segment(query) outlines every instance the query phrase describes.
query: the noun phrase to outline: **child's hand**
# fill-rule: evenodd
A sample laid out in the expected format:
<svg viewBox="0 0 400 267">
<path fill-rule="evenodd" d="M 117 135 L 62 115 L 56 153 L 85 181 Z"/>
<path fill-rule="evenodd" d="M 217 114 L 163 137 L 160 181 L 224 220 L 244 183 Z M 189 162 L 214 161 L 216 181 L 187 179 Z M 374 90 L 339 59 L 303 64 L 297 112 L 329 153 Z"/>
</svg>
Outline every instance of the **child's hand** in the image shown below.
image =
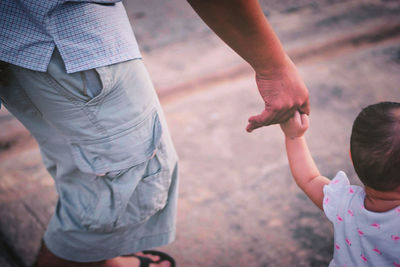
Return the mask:
<svg viewBox="0 0 400 267">
<path fill-rule="evenodd" d="M 285 135 L 287 137 L 292 139 L 303 136 L 304 132 L 308 129 L 309 123 L 308 116 L 305 114 L 300 114 L 297 110 L 294 114 L 294 116 L 285 122 L 280 124 L 281 128 Z"/>
</svg>

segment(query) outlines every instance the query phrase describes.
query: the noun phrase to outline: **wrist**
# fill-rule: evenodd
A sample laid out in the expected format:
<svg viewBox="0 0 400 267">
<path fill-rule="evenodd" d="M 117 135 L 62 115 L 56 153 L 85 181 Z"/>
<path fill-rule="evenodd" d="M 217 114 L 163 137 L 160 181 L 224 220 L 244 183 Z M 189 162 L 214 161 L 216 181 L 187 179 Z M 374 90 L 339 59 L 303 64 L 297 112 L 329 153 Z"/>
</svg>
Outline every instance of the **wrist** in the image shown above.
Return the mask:
<svg viewBox="0 0 400 267">
<path fill-rule="evenodd" d="M 278 57 L 273 60 L 268 60 L 268 62 L 264 63 L 265 64 L 260 63 L 257 65 L 252 65 L 253 68 L 256 74 L 256 77 L 262 79 L 269 79 L 276 76 L 286 72 L 294 65 L 293 63 L 286 53 L 279 57 Z"/>
<path fill-rule="evenodd" d="M 290 134 L 286 135 L 285 133 L 285 137 L 286 141 L 293 141 L 300 140 L 304 138 L 304 133 L 302 133 L 298 135 L 296 134 Z"/>
</svg>

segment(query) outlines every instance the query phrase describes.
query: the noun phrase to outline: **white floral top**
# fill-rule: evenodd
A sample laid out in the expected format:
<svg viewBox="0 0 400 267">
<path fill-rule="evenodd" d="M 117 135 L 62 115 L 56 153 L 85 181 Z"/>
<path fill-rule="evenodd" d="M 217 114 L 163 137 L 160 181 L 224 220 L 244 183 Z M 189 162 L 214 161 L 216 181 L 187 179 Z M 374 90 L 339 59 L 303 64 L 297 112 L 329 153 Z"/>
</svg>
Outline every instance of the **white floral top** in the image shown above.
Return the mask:
<svg viewBox="0 0 400 267">
<path fill-rule="evenodd" d="M 359 266 L 384 267 L 388 266 L 400 267 L 400 206 L 389 211 L 385 212 L 371 212 L 364 207 L 365 192 L 363 188 L 350 184 L 345 172 L 339 171 L 333 180 L 323 188 L 324 193 L 323 208 L 326 215 L 333 224 L 334 228 L 334 252 L 333 259 L 330 263 L 330 267 L 335 266 L 344 267 Z"/>
</svg>

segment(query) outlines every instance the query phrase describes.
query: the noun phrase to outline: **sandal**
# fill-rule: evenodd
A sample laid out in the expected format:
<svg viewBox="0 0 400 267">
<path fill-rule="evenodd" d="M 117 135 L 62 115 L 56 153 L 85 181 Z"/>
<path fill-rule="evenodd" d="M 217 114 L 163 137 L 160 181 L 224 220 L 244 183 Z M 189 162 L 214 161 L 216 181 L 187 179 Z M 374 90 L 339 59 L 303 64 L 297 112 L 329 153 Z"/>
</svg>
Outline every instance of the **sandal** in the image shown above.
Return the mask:
<svg viewBox="0 0 400 267">
<path fill-rule="evenodd" d="M 162 261 L 166 261 L 170 262 L 170 267 L 174 267 L 176 266 L 175 261 L 171 256 L 163 252 L 154 250 L 146 250 L 141 252 L 144 254 L 148 254 L 156 256 L 159 256 L 160 259 L 158 261 L 154 261 L 149 258 L 135 255 L 136 254 L 125 255 L 125 257 L 133 257 L 131 256 L 138 258 L 140 262 L 140 267 L 149 267 L 151 263 L 158 264 L 162 262 Z"/>
</svg>

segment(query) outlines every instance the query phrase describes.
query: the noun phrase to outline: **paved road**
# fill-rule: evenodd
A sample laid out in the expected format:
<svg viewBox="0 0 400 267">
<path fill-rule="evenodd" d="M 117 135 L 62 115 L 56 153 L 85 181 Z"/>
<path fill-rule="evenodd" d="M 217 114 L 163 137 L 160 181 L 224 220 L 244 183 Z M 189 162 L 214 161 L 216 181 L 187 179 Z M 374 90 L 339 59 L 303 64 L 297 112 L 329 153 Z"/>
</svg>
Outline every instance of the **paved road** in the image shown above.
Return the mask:
<svg viewBox="0 0 400 267">
<path fill-rule="evenodd" d="M 327 266 L 332 252 L 332 227 L 323 215 L 292 182 L 285 156 L 282 136 L 277 126 L 268 127 L 249 134 L 244 130 L 248 116 L 261 110 L 262 104 L 255 87 L 252 70 L 207 29 L 183 1 L 134 0 L 125 3 L 142 47 L 144 58 L 160 95 L 181 162 L 181 176 L 177 239 L 172 245 L 163 248 L 177 259 L 179 266 Z M 295 60 L 309 88 L 312 108 L 311 127 L 307 135 L 311 150 L 322 173 L 330 178 L 339 170 L 347 171 L 353 183 L 358 183 L 348 156 L 351 123 L 361 107 L 378 101 L 389 100 L 400 101 L 400 44 L 400 1 L 350 1 L 263 1 L 264 9 L 284 43 L 289 53 Z M 0 142 L 0 266 L 26 266 L 32 263 L 43 232 L 56 200 L 53 182 L 41 164 L 40 154 L 33 138 L 2 108 L 0 117 Z"/>
</svg>

